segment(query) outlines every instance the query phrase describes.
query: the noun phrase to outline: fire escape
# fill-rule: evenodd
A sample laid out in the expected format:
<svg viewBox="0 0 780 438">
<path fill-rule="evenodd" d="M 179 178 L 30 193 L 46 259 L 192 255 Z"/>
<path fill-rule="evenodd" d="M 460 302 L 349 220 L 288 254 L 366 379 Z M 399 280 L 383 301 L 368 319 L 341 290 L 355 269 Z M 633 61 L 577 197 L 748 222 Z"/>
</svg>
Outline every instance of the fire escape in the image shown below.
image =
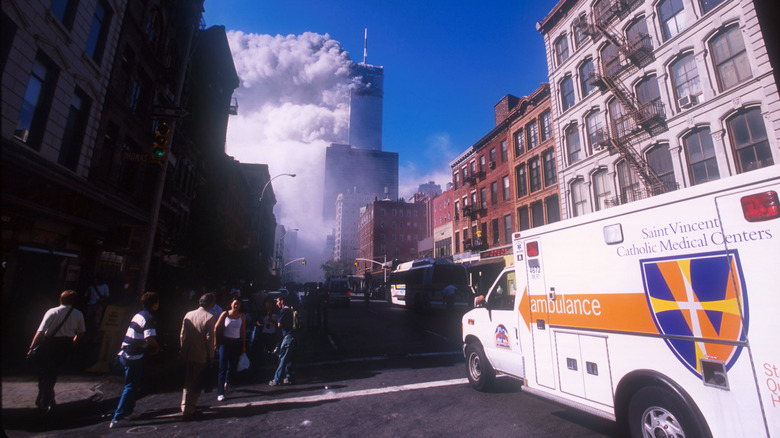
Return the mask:
<svg viewBox="0 0 780 438">
<path fill-rule="evenodd" d="M 469 218 L 469 229 L 473 224 L 473 222 L 478 221 L 480 216 L 486 214 L 487 210 L 483 205 L 483 200 L 473 197 L 471 199 L 472 204 L 462 206 L 462 219 Z M 463 240 L 464 250 L 476 251 L 486 249 L 487 247 L 485 237 L 480 235 L 475 235 L 471 238 Z M 486 175 L 485 171 L 481 170 L 479 171 L 474 171 L 468 176 L 464 178 L 464 184 L 471 186 L 478 194 L 479 192 L 477 185 L 479 181 L 484 179 Z"/>
<path fill-rule="evenodd" d="M 666 130 L 664 105 L 659 99 L 641 103 L 630 89 L 624 85 L 621 76 L 642 66 L 653 59 L 653 49 L 650 34 L 638 32 L 630 39 L 623 38 L 622 33 L 609 24 L 616 18 L 622 18 L 632 10 L 639 2 L 635 0 L 605 0 L 594 5 L 592 23 L 587 16 L 575 20 L 573 25 L 595 41 L 603 36 L 617 49 L 612 57 L 603 56 L 599 65 L 595 66 L 589 81 L 603 91 L 612 93 L 622 105 L 624 114 L 610 116 L 609 127 L 595 133 L 596 141 L 593 148 L 607 148 L 612 153 L 618 153 L 635 172 L 645 187 L 649 197 L 669 191 L 672 188 L 658 177 L 641 154 L 638 147 L 643 140 Z"/>
</svg>

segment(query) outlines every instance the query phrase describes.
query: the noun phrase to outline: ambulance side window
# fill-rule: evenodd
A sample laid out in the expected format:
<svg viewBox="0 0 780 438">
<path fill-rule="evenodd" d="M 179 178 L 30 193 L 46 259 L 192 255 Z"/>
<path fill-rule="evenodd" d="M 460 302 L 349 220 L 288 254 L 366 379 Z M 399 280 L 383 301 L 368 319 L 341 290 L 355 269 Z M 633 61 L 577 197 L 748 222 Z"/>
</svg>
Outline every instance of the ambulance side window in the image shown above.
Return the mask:
<svg viewBox="0 0 780 438">
<path fill-rule="evenodd" d="M 514 301 L 516 294 L 516 285 L 514 272 L 504 272 L 488 297 L 488 307 L 493 310 L 512 310 L 514 306 Z"/>
</svg>

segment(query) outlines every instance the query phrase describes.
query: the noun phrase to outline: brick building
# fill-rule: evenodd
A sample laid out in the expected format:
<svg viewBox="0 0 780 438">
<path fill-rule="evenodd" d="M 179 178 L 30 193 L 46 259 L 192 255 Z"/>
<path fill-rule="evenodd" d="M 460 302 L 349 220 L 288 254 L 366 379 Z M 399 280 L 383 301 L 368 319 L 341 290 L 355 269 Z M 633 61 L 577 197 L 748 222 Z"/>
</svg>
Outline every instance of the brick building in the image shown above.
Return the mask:
<svg viewBox="0 0 780 438">
<path fill-rule="evenodd" d="M 408 203 L 399 201 L 379 200 L 368 205 L 361 213 L 358 225 L 358 257 L 382 263 L 386 260 L 410 261 L 417 257 L 419 240 L 421 240 L 426 222 L 425 207 L 422 203 Z M 370 267 L 374 270 L 382 268 L 377 265 L 359 260 L 357 272 L 363 272 Z"/>
</svg>

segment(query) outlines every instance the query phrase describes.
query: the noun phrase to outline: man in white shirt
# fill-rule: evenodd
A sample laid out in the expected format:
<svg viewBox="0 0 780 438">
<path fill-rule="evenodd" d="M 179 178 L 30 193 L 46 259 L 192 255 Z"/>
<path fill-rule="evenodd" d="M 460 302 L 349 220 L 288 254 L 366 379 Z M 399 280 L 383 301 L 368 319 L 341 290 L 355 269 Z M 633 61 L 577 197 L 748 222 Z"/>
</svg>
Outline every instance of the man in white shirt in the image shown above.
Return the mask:
<svg viewBox="0 0 780 438">
<path fill-rule="evenodd" d="M 61 293 L 59 298 L 60 306 L 50 309 L 46 312 L 30 346 L 29 353 L 42 342 L 46 340 L 46 348 L 36 361 L 39 373 L 39 389 L 36 404 L 42 413 L 47 413 L 55 407 L 55 395 L 54 388 L 60 368 L 66 361 L 75 343 L 79 341 L 85 332 L 85 325 L 83 314 L 72 306 L 78 301 L 78 294 L 72 290 L 66 290 Z"/>
</svg>

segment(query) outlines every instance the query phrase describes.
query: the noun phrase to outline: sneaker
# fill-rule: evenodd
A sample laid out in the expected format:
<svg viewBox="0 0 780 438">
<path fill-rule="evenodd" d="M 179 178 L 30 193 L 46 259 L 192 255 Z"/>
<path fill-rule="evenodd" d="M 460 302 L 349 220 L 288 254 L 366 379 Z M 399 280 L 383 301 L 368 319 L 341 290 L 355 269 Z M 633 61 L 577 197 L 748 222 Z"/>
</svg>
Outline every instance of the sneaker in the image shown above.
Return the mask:
<svg viewBox="0 0 780 438">
<path fill-rule="evenodd" d="M 275 386 L 279 385 L 279 382 L 275 381 L 276 380 L 272 380 L 269 382 L 269 386 Z"/>
<path fill-rule="evenodd" d="M 121 420 L 117 419 L 114 419 L 110 422 L 109 427 L 111 429 L 112 429 L 116 427 L 120 424 Z"/>
<path fill-rule="evenodd" d="M 225 400 L 225 396 L 223 395 L 218 395 L 217 400 L 219 402 L 221 402 Z"/>
<path fill-rule="evenodd" d="M 290 385 L 292 383 L 290 379 L 286 378 L 282 381 L 282 384 L 286 385 Z"/>
</svg>

